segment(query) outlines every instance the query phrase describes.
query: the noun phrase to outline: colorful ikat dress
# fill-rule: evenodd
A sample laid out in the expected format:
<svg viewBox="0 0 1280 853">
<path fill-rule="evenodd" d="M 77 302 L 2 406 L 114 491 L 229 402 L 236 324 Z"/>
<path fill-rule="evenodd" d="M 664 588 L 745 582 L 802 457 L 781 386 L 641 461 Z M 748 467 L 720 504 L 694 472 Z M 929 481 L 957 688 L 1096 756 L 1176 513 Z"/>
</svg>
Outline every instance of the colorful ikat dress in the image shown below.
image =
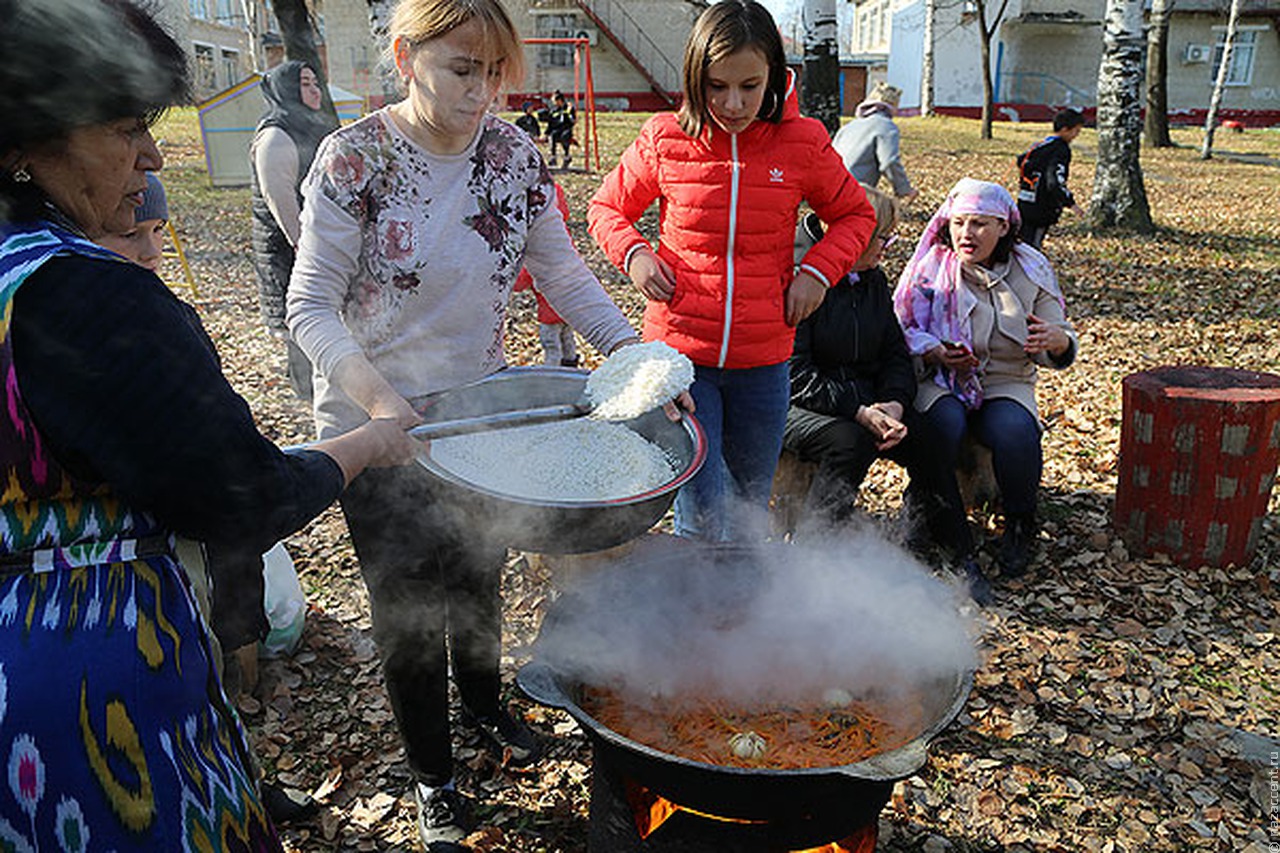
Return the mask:
<svg viewBox="0 0 1280 853">
<path fill-rule="evenodd" d="M 214 670 L 208 637 L 184 570 L 172 551 L 172 536 L 147 514 L 120 502 L 106 483 L 85 482 L 70 475 L 50 454 L 21 397 L 10 334 L 14 295 L 25 279 L 51 257 L 70 254 L 121 259 L 56 227 L 2 227 L 0 231 L 0 366 L 4 381 L 0 437 L 0 851 L 279 851 L 281 847 L 250 778 L 244 738 Z"/>
</svg>

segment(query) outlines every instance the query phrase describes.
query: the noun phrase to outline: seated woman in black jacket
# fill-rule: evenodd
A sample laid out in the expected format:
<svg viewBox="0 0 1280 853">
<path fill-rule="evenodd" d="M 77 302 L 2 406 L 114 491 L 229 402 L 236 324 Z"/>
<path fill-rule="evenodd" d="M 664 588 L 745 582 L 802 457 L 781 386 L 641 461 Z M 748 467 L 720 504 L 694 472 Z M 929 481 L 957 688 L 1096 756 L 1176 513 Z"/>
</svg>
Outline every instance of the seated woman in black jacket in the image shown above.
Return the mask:
<svg viewBox="0 0 1280 853">
<path fill-rule="evenodd" d="M 905 451 L 916 386 L 913 364 L 893 309 L 892 289 L 879 265 L 884 250 L 896 239 L 897 207 L 892 198 L 871 188 L 864 188 L 877 216 L 877 226 L 869 244 L 848 275 L 828 291 L 819 309 L 798 325 L 793 354 L 790 359 L 791 399 L 784 436 L 784 447 L 818 466 L 805 503 L 806 521 L 835 525 L 851 517 L 856 494 L 873 460 L 882 455 L 906 465 Z M 813 213 L 802 219 L 796 235 L 798 256 L 823 234 L 821 224 Z"/>
</svg>

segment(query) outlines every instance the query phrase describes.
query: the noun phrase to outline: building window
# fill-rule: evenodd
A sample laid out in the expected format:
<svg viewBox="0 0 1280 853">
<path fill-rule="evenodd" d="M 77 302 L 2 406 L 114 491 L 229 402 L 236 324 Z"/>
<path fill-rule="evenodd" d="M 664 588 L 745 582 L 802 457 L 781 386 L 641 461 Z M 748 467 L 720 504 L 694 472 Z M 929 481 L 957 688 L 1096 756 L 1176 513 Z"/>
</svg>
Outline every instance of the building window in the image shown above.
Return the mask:
<svg viewBox="0 0 1280 853">
<path fill-rule="evenodd" d="M 206 20 L 208 17 L 208 13 L 205 0 L 189 0 L 189 11 L 191 18 L 199 20 Z"/>
<path fill-rule="evenodd" d="M 240 14 L 236 11 L 232 0 L 216 0 L 216 18 L 218 23 L 227 26 L 235 26 L 239 24 L 241 18 Z"/>
<path fill-rule="evenodd" d="M 214 48 L 210 45 L 194 44 L 195 85 L 197 90 L 207 92 L 215 90 L 217 86 L 214 52 Z"/>
<path fill-rule="evenodd" d="M 537 15 L 536 33 L 539 38 L 573 38 L 579 29 L 576 15 Z M 573 66 L 574 45 L 565 44 L 544 44 L 539 46 L 538 63 L 540 67 L 569 68 Z"/>
<path fill-rule="evenodd" d="M 1230 62 L 1224 84 L 1230 86 L 1251 86 L 1252 73 L 1258 29 L 1239 29 L 1236 34 Z M 1226 36 L 1225 29 L 1216 33 L 1217 38 L 1214 48 L 1210 82 L 1215 84 L 1225 50 Z"/>
<path fill-rule="evenodd" d="M 241 79 L 240 53 L 236 50 L 223 48 L 221 52 L 223 76 L 227 86 L 233 85 Z"/>
</svg>

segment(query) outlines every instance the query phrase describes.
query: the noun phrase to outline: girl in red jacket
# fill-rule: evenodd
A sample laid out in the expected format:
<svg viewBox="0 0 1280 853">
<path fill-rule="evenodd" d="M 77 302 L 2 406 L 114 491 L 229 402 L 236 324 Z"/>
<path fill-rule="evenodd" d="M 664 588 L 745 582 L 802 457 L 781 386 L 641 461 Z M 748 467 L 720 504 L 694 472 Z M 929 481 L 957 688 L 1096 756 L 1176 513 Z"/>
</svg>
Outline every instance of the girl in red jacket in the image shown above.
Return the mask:
<svg viewBox="0 0 1280 853">
<path fill-rule="evenodd" d="M 647 298 L 643 337 L 666 341 L 695 362 L 694 403 L 710 445 L 707 465 L 677 496 L 675 526 L 678 535 L 714 540 L 738 538 L 755 526 L 743 523 L 766 511 L 789 401 L 788 362 L 796 324 L 819 306 L 827 288 L 839 281 L 865 248 L 875 227 L 875 216 L 860 186 L 851 178 L 820 122 L 801 117 L 776 24 L 765 7 L 751 0 L 722 0 L 702 12 L 685 47 L 682 105 L 678 113 L 660 113 L 649 120 L 590 202 L 587 220 L 593 237 Z M 792 254 L 797 210 L 805 200 L 830 227 L 825 237 L 795 267 Z M 634 226 L 654 200 L 659 200 L 659 243 L 656 251 Z"/>
</svg>

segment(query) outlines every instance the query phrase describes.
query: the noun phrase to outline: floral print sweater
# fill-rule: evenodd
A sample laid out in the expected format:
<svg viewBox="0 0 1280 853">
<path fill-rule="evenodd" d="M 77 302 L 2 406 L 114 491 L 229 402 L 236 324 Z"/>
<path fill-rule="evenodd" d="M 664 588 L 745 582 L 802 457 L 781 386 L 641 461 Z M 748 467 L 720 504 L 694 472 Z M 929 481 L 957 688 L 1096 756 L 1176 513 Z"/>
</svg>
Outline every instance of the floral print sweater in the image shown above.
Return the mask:
<svg viewBox="0 0 1280 853">
<path fill-rule="evenodd" d="M 470 147 L 456 155 L 436 155 L 415 144 L 397 126 L 385 108 L 328 136 L 323 142 L 303 186 L 302 233 L 287 297 L 289 330 L 316 366 L 316 420 L 321 438 L 350 430 L 368 418 L 364 411 L 328 381 L 341 359 L 361 350 L 383 377 L 410 402 L 482 377 L 504 366 L 503 333 L 508 302 L 518 271 L 527 266 L 554 309 L 595 347 L 605 353 L 636 333 L 577 253 L 555 202 L 554 184 L 538 149 L 524 132 L 496 116 L 487 115 Z"/>
</svg>

